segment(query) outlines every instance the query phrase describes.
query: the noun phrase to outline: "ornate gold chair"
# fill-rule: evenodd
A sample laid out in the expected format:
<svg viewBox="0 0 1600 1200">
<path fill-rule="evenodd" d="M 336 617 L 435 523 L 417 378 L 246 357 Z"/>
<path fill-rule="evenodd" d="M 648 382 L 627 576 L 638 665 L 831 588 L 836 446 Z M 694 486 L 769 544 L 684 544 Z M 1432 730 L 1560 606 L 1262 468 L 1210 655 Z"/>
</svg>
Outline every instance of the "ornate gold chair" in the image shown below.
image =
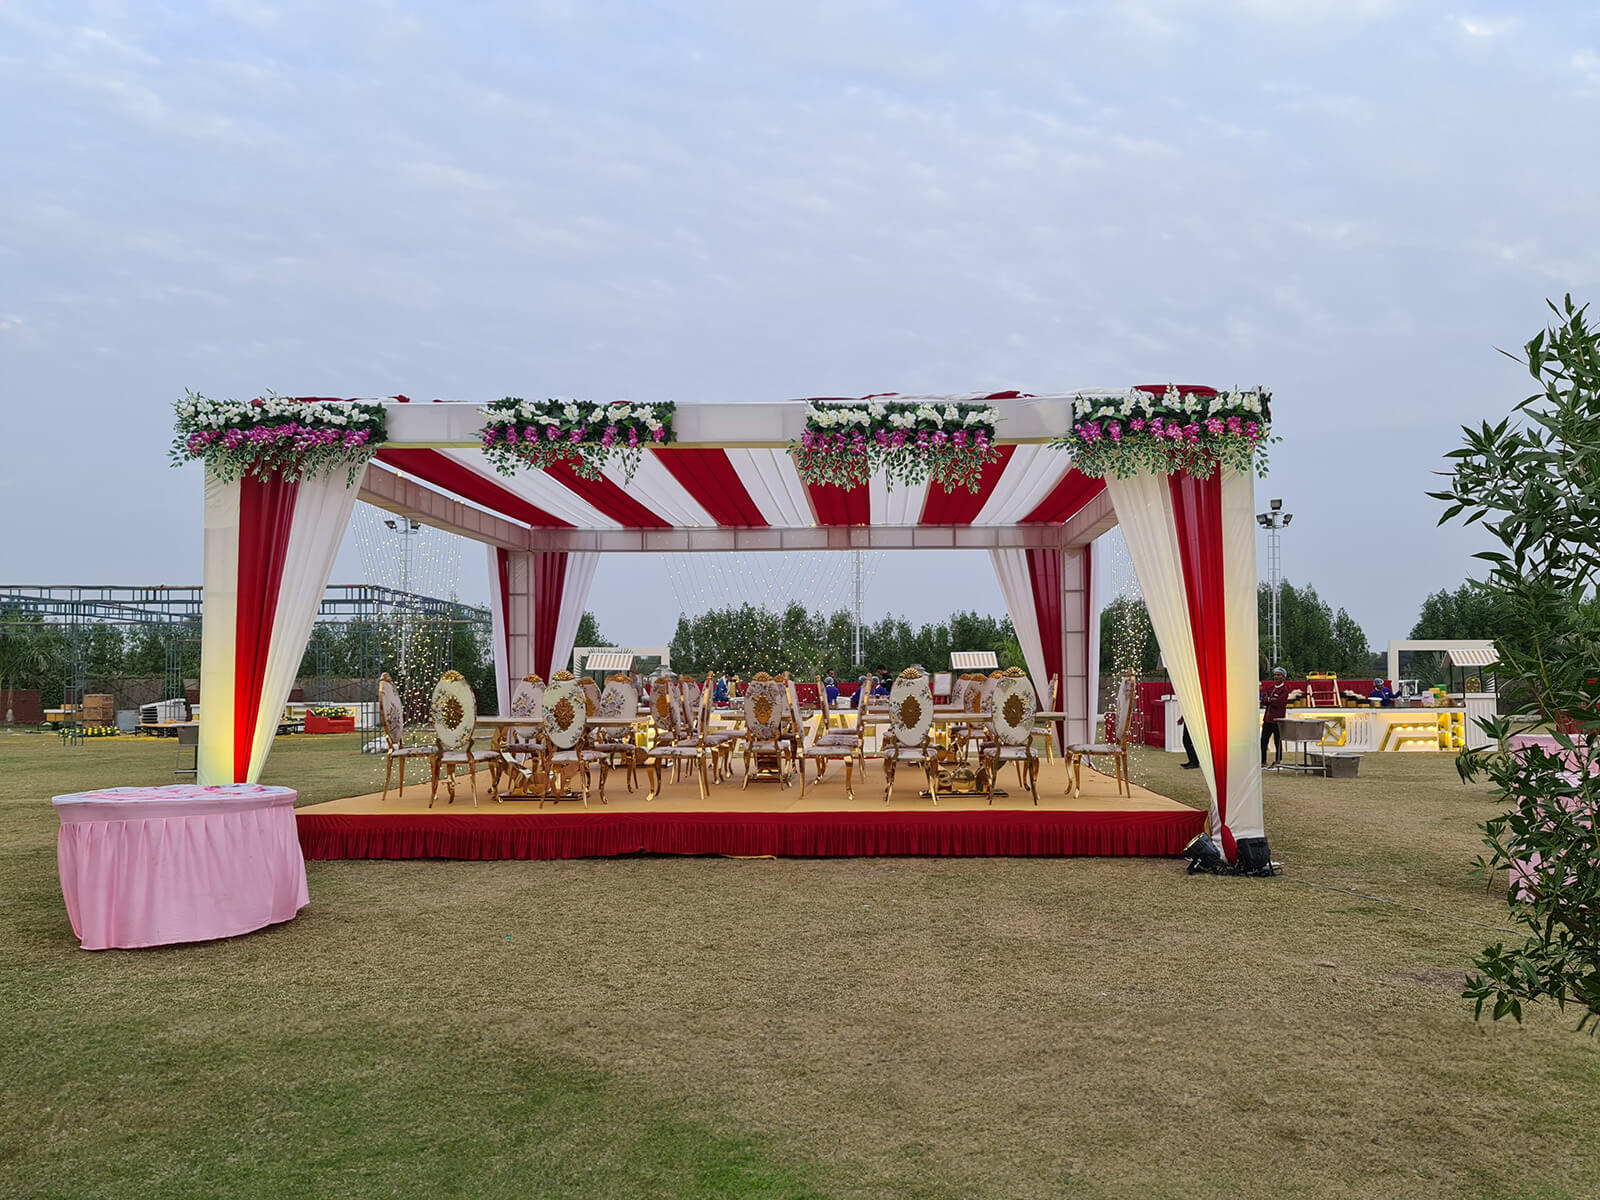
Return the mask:
<svg viewBox="0 0 1600 1200">
<path fill-rule="evenodd" d="M 937 750 L 930 738 L 933 726 L 934 703 L 929 678 L 915 668 L 907 668 L 892 685 L 889 700 L 890 730 L 882 750 L 885 778 L 885 804 L 890 804 L 897 766 L 903 762 L 918 763 L 923 769 L 934 804 L 938 802 L 936 758 Z"/>
<path fill-rule="evenodd" d="M 803 746 L 798 757 L 801 799 L 805 794 L 805 764 L 807 760 L 815 760 L 817 764 L 817 781 L 821 781 L 828 763 L 842 759 L 845 763 L 845 781 L 848 799 L 854 800 L 853 783 L 854 768 L 859 765 L 863 779 L 865 775 L 864 730 L 863 711 L 860 707 L 855 710 L 855 726 L 853 730 L 830 730 L 828 722 L 828 709 L 824 707 L 822 724 L 816 737 L 809 746 Z M 819 679 L 819 697 L 825 696 Z"/>
<path fill-rule="evenodd" d="M 747 687 L 743 698 L 744 788 L 754 778 L 777 779 L 786 787 L 788 782 L 785 767 L 784 717 L 787 703 L 785 686 L 764 672 L 758 672 Z"/>
<path fill-rule="evenodd" d="M 382 799 L 386 801 L 395 762 L 400 762 L 400 782 L 399 795 L 403 797 L 408 761 L 413 758 L 431 758 L 435 748 L 420 745 L 404 746 L 404 723 L 401 697 L 390 676 L 383 672 L 379 682 L 379 707 L 387 744 L 386 753 L 386 776 Z"/>
<path fill-rule="evenodd" d="M 498 795 L 502 792 L 501 779 L 508 776 L 518 781 L 518 791 L 526 792 L 530 787 L 544 748 L 539 723 L 542 719 L 542 697 L 545 685 L 539 674 L 529 674 L 518 682 L 510 699 L 510 717 L 527 719 L 528 725 L 513 726 L 505 730 L 499 742 L 498 753 L 491 758 L 491 789 Z"/>
<path fill-rule="evenodd" d="M 432 758 L 432 783 L 429 808 L 436 799 L 441 770 L 448 766 L 446 778 L 450 804 L 454 802 L 457 767 L 463 764 L 467 767 L 472 788 L 474 806 L 477 806 L 476 759 L 472 748 L 477 716 L 477 705 L 474 693 L 460 673 L 451 670 L 444 673 L 434 690 L 430 707 L 436 735 L 436 748 Z"/>
<path fill-rule="evenodd" d="M 633 792 L 636 782 L 636 767 L 643 754 L 632 736 L 632 725 L 622 727 L 595 727 L 593 748 L 619 760 L 625 769 L 628 791 Z M 627 718 L 631 721 L 638 717 L 638 693 L 628 674 L 619 673 L 609 676 L 605 687 L 601 692 L 595 716 L 611 719 Z"/>
<path fill-rule="evenodd" d="M 1081 772 L 1083 760 L 1090 757 L 1111 758 L 1115 769 L 1118 793 L 1131 796 L 1131 785 L 1128 768 L 1128 740 L 1131 729 L 1132 703 L 1134 687 L 1134 676 L 1131 670 L 1125 673 L 1119 684 L 1115 702 L 1115 741 L 1108 743 L 1086 743 L 1067 746 L 1067 765 L 1072 775 L 1072 795 L 1076 798 L 1081 792 Z"/>
<path fill-rule="evenodd" d="M 980 750 L 980 762 L 987 776 L 988 803 L 992 805 L 996 778 L 1005 762 L 1015 762 L 1032 796 L 1034 804 L 1038 805 L 1037 780 L 1039 761 L 1033 749 L 1032 742 L 1037 707 L 1035 691 L 1021 668 L 1012 667 L 1006 671 L 994 690 L 995 703 L 991 717 L 993 736 Z"/>
<path fill-rule="evenodd" d="M 709 772 L 713 751 L 705 737 L 712 697 L 709 688 L 703 691 L 696 689 L 699 700 L 699 708 L 694 724 L 694 731 L 690 735 L 653 745 L 644 757 L 651 776 L 651 788 L 648 798 L 653 799 L 660 791 L 661 764 L 665 761 L 672 762 L 676 773 L 686 764 L 694 764 L 701 800 L 709 797 Z"/>
<path fill-rule="evenodd" d="M 547 772 L 541 801 L 562 799 L 559 792 L 552 794 L 552 786 L 561 786 L 558 782 L 564 773 L 563 768 L 575 766 L 580 769 L 582 781 L 581 802 L 587 808 L 591 782 L 591 766 L 600 768 L 599 801 L 605 803 L 605 783 L 610 761 L 606 752 L 588 747 L 586 736 L 588 709 L 584 691 L 569 671 L 560 671 L 553 676 L 542 697 L 545 749 L 541 758 Z"/>
</svg>

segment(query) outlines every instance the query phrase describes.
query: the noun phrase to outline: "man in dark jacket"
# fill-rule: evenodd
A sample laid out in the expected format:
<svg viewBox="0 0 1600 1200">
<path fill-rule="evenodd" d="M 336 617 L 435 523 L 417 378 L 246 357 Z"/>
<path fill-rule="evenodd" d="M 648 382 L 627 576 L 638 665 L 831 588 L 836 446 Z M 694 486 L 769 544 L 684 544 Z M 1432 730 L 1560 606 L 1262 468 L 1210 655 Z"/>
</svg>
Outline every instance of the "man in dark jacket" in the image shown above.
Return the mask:
<svg viewBox="0 0 1600 1200">
<path fill-rule="evenodd" d="M 1275 741 L 1275 763 L 1282 763 L 1282 738 L 1277 722 L 1285 717 L 1290 691 L 1286 670 L 1277 666 L 1272 673 L 1272 678 L 1261 686 L 1260 697 L 1264 709 L 1261 739 L 1261 763 L 1266 766 L 1269 740 Z"/>
</svg>

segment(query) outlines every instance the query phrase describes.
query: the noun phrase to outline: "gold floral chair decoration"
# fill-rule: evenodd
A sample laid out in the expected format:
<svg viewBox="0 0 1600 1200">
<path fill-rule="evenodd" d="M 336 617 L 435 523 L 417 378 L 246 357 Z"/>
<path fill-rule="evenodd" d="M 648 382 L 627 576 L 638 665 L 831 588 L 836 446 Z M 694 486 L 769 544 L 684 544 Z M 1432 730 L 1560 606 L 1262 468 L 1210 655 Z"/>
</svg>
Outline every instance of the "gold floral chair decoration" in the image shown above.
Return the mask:
<svg viewBox="0 0 1600 1200">
<path fill-rule="evenodd" d="M 457 768 L 464 764 L 467 768 L 472 787 L 474 807 L 477 805 L 476 764 L 473 742 L 477 718 L 477 703 L 472 689 L 460 673 L 451 670 L 444 673 L 433 691 L 430 707 L 435 733 L 436 747 L 432 757 L 432 776 L 429 808 L 436 799 L 441 770 L 448 767 L 450 772 L 445 776 L 450 803 L 454 803 Z"/>
<path fill-rule="evenodd" d="M 673 764 L 676 777 L 681 777 L 681 768 L 686 765 L 694 765 L 701 800 L 709 797 L 709 774 L 714 751 L 707 741 L 705 735 L 712 699 L 710 688 L 703 690 L 697 689 L 700 709 L 688 735 L 653 745 L 645 754 L 644 758 L 651 777 L 651 789 L 647 798 L 653 799 L 660 792 L 662 763 L 669 762 Z"/>
<path fill-rule="evenodd" d="M 544 682 L 538 674 L 529 674 L 519 680 L 511 695 L 508 716 L 527 720 L 528 724 L 512 726 L 505 729 L 498 742 L 498 753 L 491 758 L 491 789 L 500 794 L 502 778 L 509 776 L 522 780 L 524 787 L 532 778 L 543 750 L 541 729 Z"/>
</svg>

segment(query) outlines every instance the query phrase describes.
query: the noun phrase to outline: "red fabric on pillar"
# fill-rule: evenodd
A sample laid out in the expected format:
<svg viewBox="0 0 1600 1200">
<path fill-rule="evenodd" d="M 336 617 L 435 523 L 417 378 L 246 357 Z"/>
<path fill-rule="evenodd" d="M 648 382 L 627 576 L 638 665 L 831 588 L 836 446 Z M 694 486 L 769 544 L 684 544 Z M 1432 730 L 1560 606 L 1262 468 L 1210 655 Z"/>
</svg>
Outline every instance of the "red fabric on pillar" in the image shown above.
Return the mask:
<svg viewBox="0 0 1600 1200">
<path fill-rule="evenodd" d="M 533 613 L 533 649 L 534 669 L 547 680 L 551 678 L 558 666 L 553 660 L 556 633 L 564 596 L 567 556 L 566 552 L 539 552 L 532 555 L 531 578 Z"/>
<path fill-rule="evenodd" d="M 1026 553 L 1033 599 L 1045 665 L 1046 678 L 1036 682 L 1036 687 L 1048 687 L 1048 678 L 1063 676 L 1063 637 L 1061 551 L 1052 549 L 1028 549 Z M 1048 697 L 1041 695 L 1041 701 Z"/>
<path fill-rule="evenodd" d="M 509 550 L 502 547 L 496 547 L 496 583 L 499 589 L 501 622 L 501 649 L 509 670 L 510 656 L 510 607 Z"/>
<path fill-rule="evenodd" d="M 237 576 L 238 582 L 235 642 L 236 663 L 234 695 L 215 702 L 232 703 L 234 724 L 233 761 L 234 781 L 247 780 L 265 672 L 294 513 L 298 485 L 275 475 L 267 481 L 247 474 L 240 480 L 240 515 Z"/>
<path fill-rule="evenodd" d="M 651 450 L 675 478 L 720 526 L 766 527 L 767 522 L 739 479 L 725 451 L 720 448 L 667 448 Z"/>
<path fill-rule="evenodd" d="M 1186 474 L 1169 476 L 1179 552 L 1203 698 L 1224 851 L 1231 862 L 1235 859 L 1235 842 L 1227 823 L 1228 766 L 1227 657 L 1224 565 L 1222 551 L 1221 472 L 1216 470 L 1208 479 L 1197 479 Z"/>
</svg>

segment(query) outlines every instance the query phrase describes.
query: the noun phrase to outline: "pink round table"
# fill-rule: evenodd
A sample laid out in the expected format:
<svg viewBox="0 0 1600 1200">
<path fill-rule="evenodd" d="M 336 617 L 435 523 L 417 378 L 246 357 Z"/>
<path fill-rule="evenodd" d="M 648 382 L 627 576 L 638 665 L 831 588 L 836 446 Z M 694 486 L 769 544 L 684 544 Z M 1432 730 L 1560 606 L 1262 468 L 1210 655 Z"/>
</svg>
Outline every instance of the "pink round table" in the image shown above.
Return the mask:
<svg viewBox="0 0 1600 1200">
<path fill-rule="evenodd" d="M 114 788 L 54 797 L 59 818 L 58 863 L 62 890 L 72 928 L 85 949 L 135 948 L 229 937 L 293 918 L 310 900 L 294 814 L 295 790 L 251 784 L 233 784 L 209 787 L 190 785 Z"/>
</svg>

